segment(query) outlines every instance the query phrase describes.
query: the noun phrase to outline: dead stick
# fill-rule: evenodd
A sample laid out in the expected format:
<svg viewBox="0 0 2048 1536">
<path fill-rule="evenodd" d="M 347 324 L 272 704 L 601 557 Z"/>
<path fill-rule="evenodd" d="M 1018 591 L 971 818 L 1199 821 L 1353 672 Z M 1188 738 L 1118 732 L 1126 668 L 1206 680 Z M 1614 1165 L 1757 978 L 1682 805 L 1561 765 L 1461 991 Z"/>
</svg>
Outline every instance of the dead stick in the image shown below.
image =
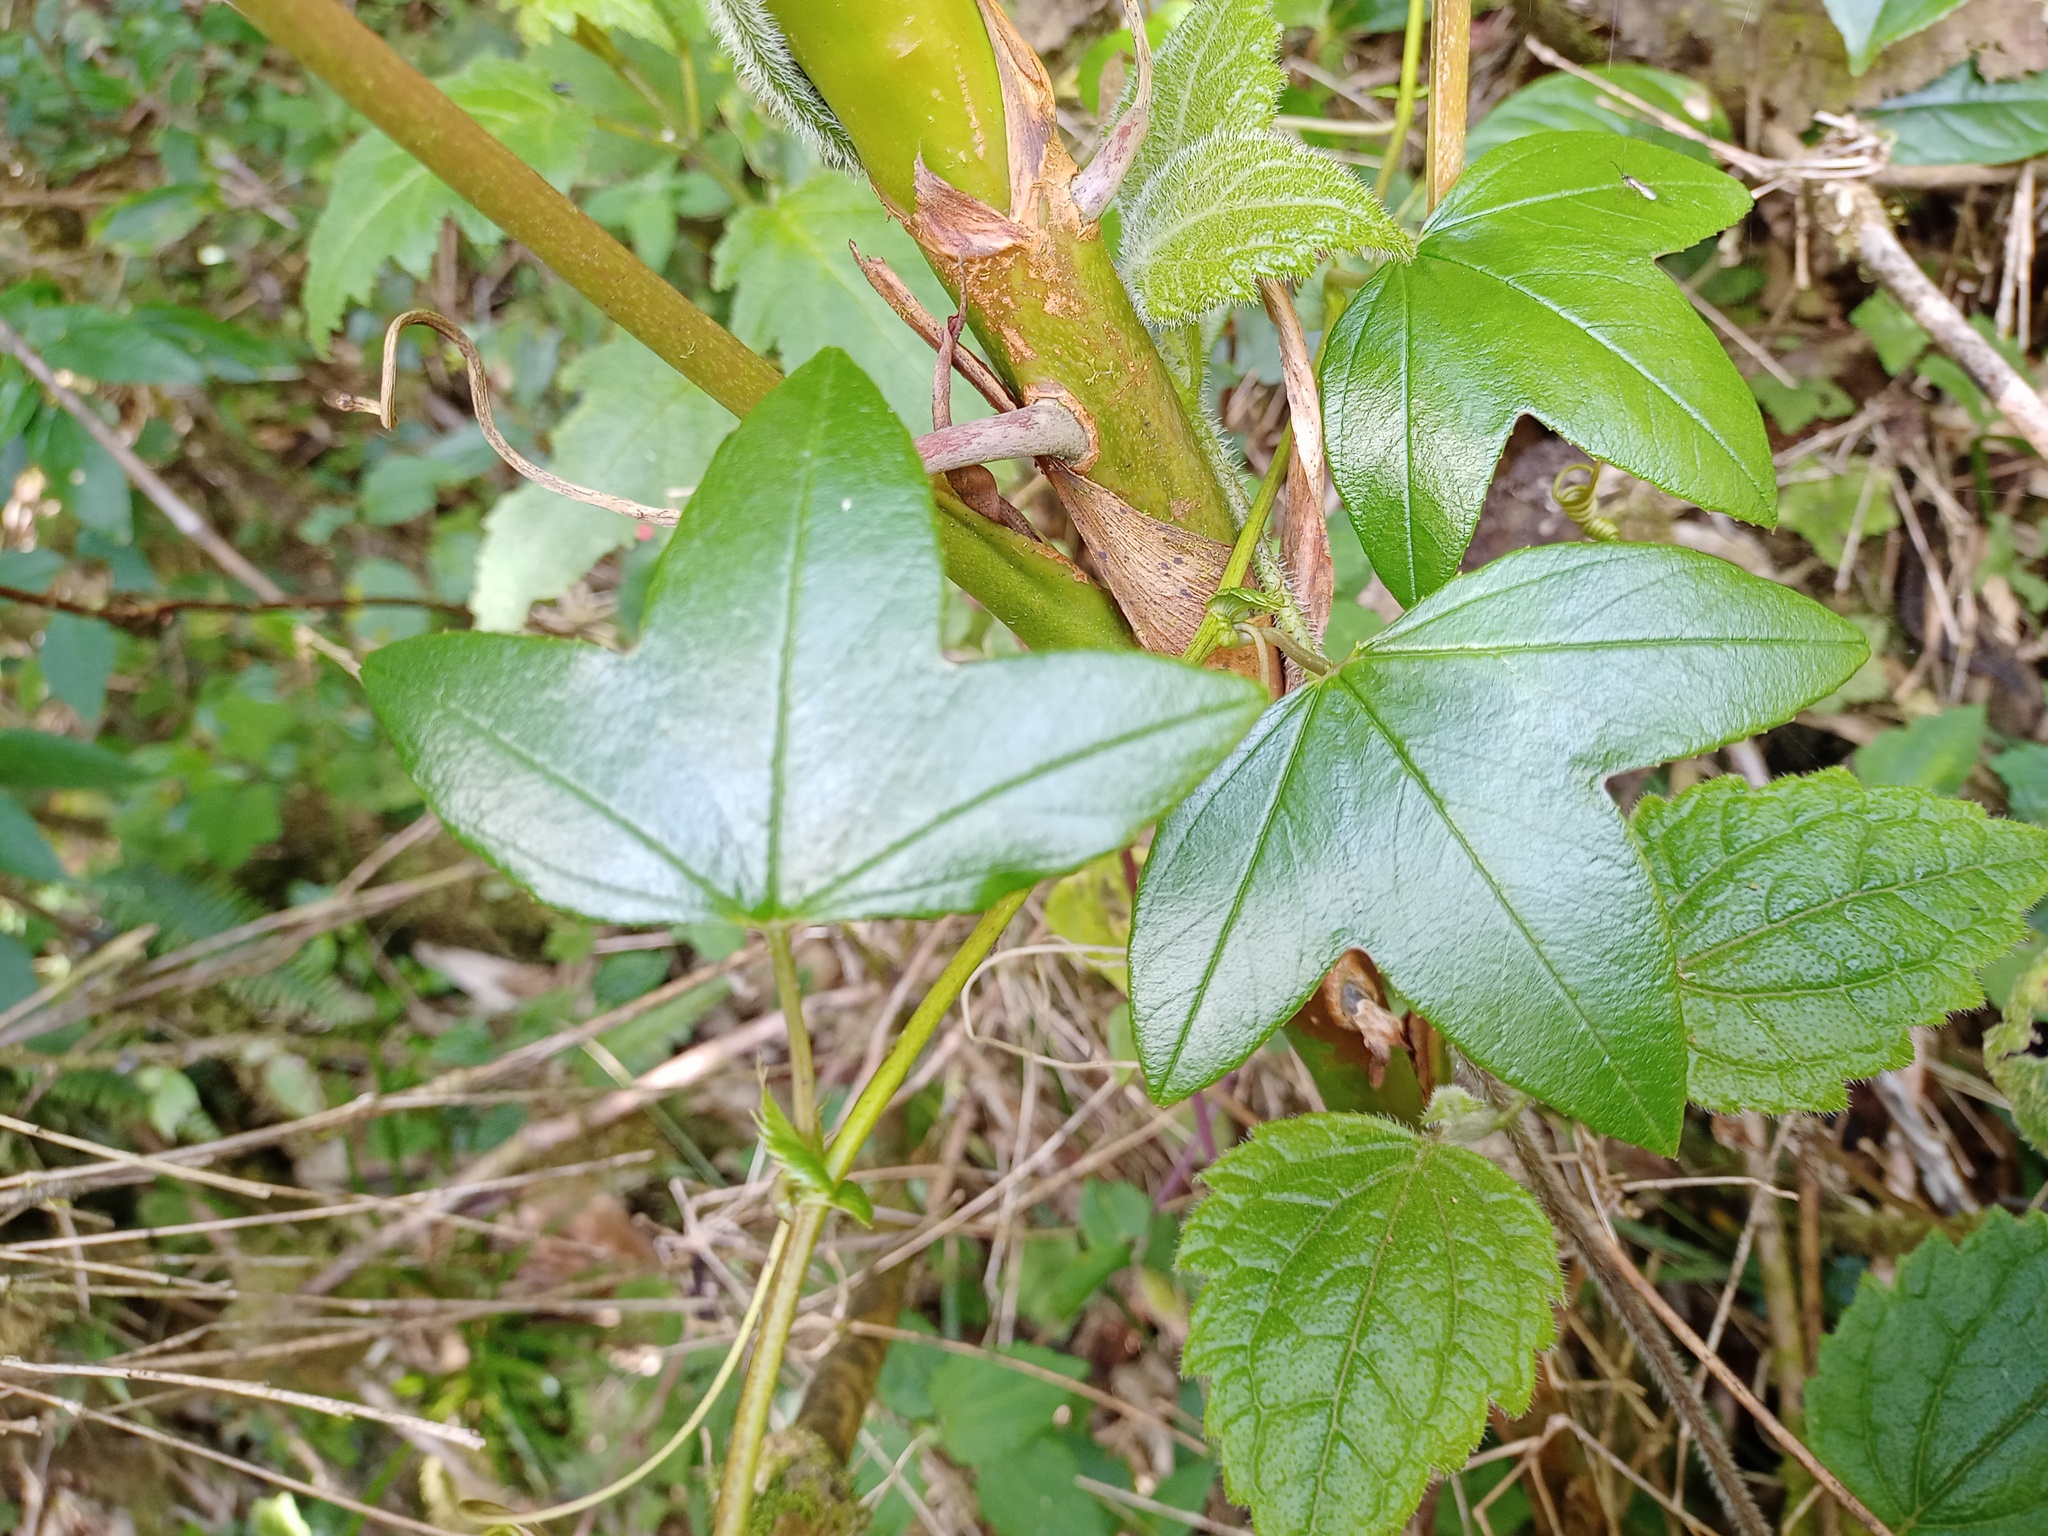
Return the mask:
<svg viewBox="0 0 2048 1536">
<path fill-rule="evenodd" d="M 1839 181 L 1822 188 L 1816 201 L 1829 232 L 1853 247 L 1862 262 L 1941 349 L 1963 367 L 2015 429 L 2042 457 L 2048 457 L 2048 403 L 1964 317 L 1952 302 L 1928 278 L 1894 235 L 1889 217 L 1875 193 L 1859 182 Z"/>
</svg>

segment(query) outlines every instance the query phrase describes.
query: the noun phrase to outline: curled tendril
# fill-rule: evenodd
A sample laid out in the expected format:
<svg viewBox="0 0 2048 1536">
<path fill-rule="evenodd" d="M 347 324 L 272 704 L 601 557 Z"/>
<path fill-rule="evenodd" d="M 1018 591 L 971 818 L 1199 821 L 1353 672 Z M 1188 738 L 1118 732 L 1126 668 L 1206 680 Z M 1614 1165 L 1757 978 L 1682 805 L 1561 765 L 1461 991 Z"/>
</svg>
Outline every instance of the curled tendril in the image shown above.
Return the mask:
<svg viewBox="0 0 2048 1536">
<path fill-rule="evenodd" d="M 1603 462 L 1595 460 L 1567 466 L 1555 476 L 1551 490 L 1554 500 L 1591 541 L 1614 542 L 1622 538 L 1618 526 L 1597 511 L 1597 486 Z M 1586 476 L 1583 482 L 1566 485 L 1567 478 L 1582 473 Z"/>
<path fill-rule="evenodd" d="M 522 456 L 498 431 L 493 418 L 488 377 L 478 349 L 458 325 L 432 310 L 414 309 L 396 316 L 386 330 L 379 398 L 373 398 L 338 392 L 327 397 L 332 408 L 377 416 L 386 431 L 394 426 L 397 338 L 405 327 L 416 324 L 427 326 L 452 343 L 464 357 L 477 424 L 493 451 L 521 476 L 554 493 L 649 524 L 667 526 L 675 524 L 681 515 L 676 508 L 650 506 L 568 481 Z"/>
</svg>

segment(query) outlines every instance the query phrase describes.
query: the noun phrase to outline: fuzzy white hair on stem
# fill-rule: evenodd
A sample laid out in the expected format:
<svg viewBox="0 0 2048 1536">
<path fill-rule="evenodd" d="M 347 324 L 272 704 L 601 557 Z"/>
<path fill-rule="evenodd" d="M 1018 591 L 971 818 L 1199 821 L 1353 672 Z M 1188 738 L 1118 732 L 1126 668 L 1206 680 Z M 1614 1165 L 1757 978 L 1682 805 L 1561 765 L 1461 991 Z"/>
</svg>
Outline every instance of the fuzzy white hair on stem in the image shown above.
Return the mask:
<svg viewBox="0 0 2048 1536">
<path fill-rule="evenodd" d="M 705 0 L 704 10 L 748 90 L 783 124 L 828 164 L 843 171 L 858 172 L 861 163 L 848 132 L 792 54 L 783 31 L 762 0 Z"/>
</svg>

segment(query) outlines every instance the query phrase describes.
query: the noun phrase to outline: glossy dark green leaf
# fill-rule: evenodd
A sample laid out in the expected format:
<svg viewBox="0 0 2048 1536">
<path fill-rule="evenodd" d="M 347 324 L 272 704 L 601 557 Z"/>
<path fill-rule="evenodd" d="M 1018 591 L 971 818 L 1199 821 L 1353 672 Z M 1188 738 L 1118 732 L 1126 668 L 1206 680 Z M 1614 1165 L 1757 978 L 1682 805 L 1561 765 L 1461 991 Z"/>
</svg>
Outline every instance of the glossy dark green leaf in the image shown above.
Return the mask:
<svg viewBox="0 0 2048 1536">
<path fill-rule="evenodd" d="M 1467 140 L 1467 159 L 1476 161 L 1503 144 L 1541 132 L 1605 132 L 1637 138 L 1705 163 L 1712 158 L 1706 147 L 1668 130 L 1578 76 L 1558 71 L 1541 77 L 1502 100 L 1475 125 Z M 1726 113 L 1705 86 L 1682 75 L 1640 65 L 1595 66 L 1586 72 L 1719 139 L 1731 133 Z"/>
<path fill-rule="evenodd" d="M 1670 801 L 1647 796 L 1633 817 L 1675 931 L 1693 1100 L 1718 1110 L 1835 1111 L 1847 1105 L 1845 1083 L 1911 1061 L 1911 1027 L 1939 1025 L 1947 1013 L 1983 1003 L 1977 968 L 2010 950 L 2025 932 L 2027 910 L 2048 891 L 2048 831 L 1987 816 L 1979 806 L 1910 788 L 1867 788 L 1841 769 L 1750 787 L 1738 777 L 1715 778 Z"/>
<path fill-rule="evenodd" d="M 1400 601 L 1410 605 L 1451 578 L 1471 537 L 1501 448 L 1519 415 L 1533 415 L 1582 448 L 1699 505 L 1768 526 L 1774 518 L 1775 476 L 1757 404 L 1715 336 L 1652 259 L 1711 235 L 1745 214 L 1751 198 L 1735 180 L 1681 155 L 1613 134 L 1537 134 L 1505 145 L 1469 168 L 1426 225 L 1412 264 L 1386 264 L 1365 284 L 1334 330 L 1321 374 L 1332 472 L 1376 571 Z"/>
<path fill-rule="evenodd" d="M 24 729 L 0 730 L 0 784 L 29 789 L 108 788 L 130 784 L 144 776 L 123 758 L 100 746 L 44 732 Z"/>
<path fill-rule="evenodd" d="M 1845 43 L 1851 75 L 1861 76 L 1885 48 L 1928 27 L 1962 5 L 1966 0 L 1824 0 L 1825 8 Z"/>
<path fill-rule="evenodd" d="M 624 656 L 582 643 L 471 633 L 423 637 L 374 652 L 363 672 L 372 703 L 421 787 L 448 824 L 547 902 L 619 922 L 822 920 L 971 909 L 1122 843 L 1199 779 L 1255 717 L 1263 695 L 1250 684 L 1153 656 L 1071 652 L 956 666 L 936 648 L 942 587 L 928 486 L 909 439 L 876 389 L 842 352 L 827 351 L 784 383 L 724 442 L 661 560 L 638 649 Z"/>
<path fill-rule="evenodd" d="M 1155 1098 L 1172 1101 L 1239 1065 L 1299 1004 L 1346 947 L 1364 947 L 1414 1005 L 1486 1067 L 1608 1133 L 1664 1149 L 1675 1147 L 1685 1094 L 1685 1052 L 1671 939 L 1649 870 L 1601 782 L 1611 773 L 1692 753 L 1784 719 L 1852 674 L 1867 652 L 1861 633 L 1810 600 L 1705 555 L 1662 546 L 1568 544 L 1522 550 L 1456 582 L 1376 636 L 1346 666 L 1277 703 L 1219 770 L 1160 826 L 1138 895 L 1130 974 L 1139 1051 Z"/>
<path fill-rule="evenodd" d="M 1995 1208 L 1983 1226 L 1957 1246 L 1937 1231 L 1903 1261 L 1893 1286 L 1866 1276 L 1838 1328 L 1820 1346 L 1819 1367 L 1807 1390 L 1808 1423 L 1814 1450 L 1881 1520 L 1903 1536 L 2035 1536 L 2048 1527 L 2048 1258 L 2048 1213 L 2017 1219 Z"/>
<path fill-rule="evenodd" d="M 2009 80 L 1985 81 L 1967 60 L 1924 89 L 1889 99 L 1867 114 L 1866 121 L 1895 135 L 1891 159 L 1897 164 L 2008 163 L 2048 151 L 2048 71 Z"/>
<path fill-rule="evenodd" d="M 1553 1341 L 1552 1305 L 1561 1290 L 1554 1234 L 1532 1198 L 1485 1158 L 1372 1116 L 1314 1114 L 1266 1124 L 1202 1175 L 1211 1192 L 1187 1224 L 1179 1264 L 1206 1279 L 1193 1311 L 1183 1369 L 1211 1378 L 1205 1428 L 1221 1448 L 1229 1497 L 1251 1509 L 1261 1536 L 1382 1536 L 1400 1529 L 1436 1473 L 1459 1467 L 1485 1430 L 1489 1401 L 1516 1415 L 1526 1409 L 1534 1384 L 1534 1355 Z"/>
</svg>

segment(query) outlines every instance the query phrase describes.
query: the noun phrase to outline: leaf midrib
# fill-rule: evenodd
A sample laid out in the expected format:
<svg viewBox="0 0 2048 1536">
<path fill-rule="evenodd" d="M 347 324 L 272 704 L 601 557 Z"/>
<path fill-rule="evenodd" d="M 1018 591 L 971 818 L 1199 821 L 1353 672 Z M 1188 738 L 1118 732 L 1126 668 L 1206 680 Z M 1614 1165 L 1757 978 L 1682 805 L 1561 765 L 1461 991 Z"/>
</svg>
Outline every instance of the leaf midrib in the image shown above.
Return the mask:
<svg viewBox="0 0 2048 1536">
<path fill-rule="evenodd" d="M 1356 702 L 1436 814 L 1492 894 L 1501 912 L 1505 914 L 1594 1042 L 1608 1066 L 1614 1070 L 1615 1081 L 1636 1109 L 1643 1125 L 1654 1128 L 1658 1124 L 1587 1009 L 1558 972 L 1548 952 L 1538 940 L 1449 811 L 1427 777 L 1409 755 L 1404 741 L 1393 733 L 1346 674 L 1340 671 L 1333 677 Z"/>
</svg>

